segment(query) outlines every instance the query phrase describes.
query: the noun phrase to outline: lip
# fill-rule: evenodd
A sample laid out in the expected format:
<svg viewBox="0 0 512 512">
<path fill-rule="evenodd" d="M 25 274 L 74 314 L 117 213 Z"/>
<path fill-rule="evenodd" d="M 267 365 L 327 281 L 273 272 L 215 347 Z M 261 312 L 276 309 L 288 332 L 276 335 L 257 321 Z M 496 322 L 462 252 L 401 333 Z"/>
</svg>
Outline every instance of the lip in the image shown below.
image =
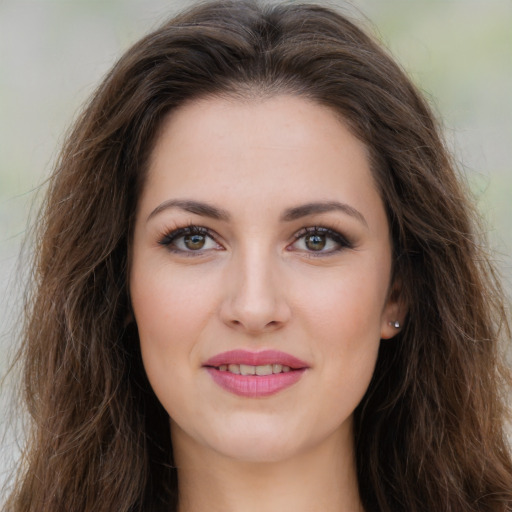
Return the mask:
<svg viewBox="0 0 512 512">
<path fill-rule="evenodd" d="M 218 367 L 225 364 L 242 364 L 256 366 L 272 364 L 279 364 L 288 366 L 293 370 L 305 369 L 309 367 L 307 363 L 287 353 L 274 350 L 266 350 L 257 352 L 253 352 L 245 350 L 231 350 L 214 356 L 206 361 L 202 366 L 211 367 Z"/>
<path fill-rule="evenodd" d="M 309 367 L 307 363 L 289 354 L 280 351 L 268 350 L 257 352 L 252 352 L 244 350 L 231 350 L 217 355 L 207 360 L 203 365 L 215 383 L 225 390 L 239 396 L 250 398 L 257 398 L 271 396 L 291 386 L 299 381 Z M 234 374 L 228 371 L 219 370 L 219 365 L 240 364 L 256 366 L 272 364 L 279 364 L 290 367 L 290 372 L 259 376 Z"/>
</svg>

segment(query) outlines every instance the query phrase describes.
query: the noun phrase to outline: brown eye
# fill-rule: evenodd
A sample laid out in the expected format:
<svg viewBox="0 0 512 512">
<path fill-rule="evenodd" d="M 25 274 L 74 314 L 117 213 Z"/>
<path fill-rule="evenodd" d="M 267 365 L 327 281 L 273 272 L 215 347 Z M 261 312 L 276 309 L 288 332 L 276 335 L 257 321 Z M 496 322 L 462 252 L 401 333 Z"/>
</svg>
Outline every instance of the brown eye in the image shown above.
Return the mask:
<svg viewBox="0 0 512 512">
<path fill-rule="evenodd" d="M 199 234 L 192 234 L 194 235 L 189 235 L 185 236 L 183 240 L 186 247 L 191 250 L 199 250 L 203 248 L 205 244 L 206 240 L 206 236 Z"/>
<path fill-rule="evenodd" d="M 223 250 L 222 246 L 216 242 L 214 237 L 210 234 L 209 230 L 201 226 L 192 226 L 176 229 L 165 236 L 158 242 L 172 252 L 193 255 L 198 255 L 202 254 L 206 251 L 215 250 Z"/>
<path fill-rule="evenodd" d="M 346 249 L 353 248 L 353 244 L 349 241 L 347 237 L 336 231 L 325 227 L 317 226 L 312 226 L 304 228 L 295 234 L 295 242 L 288 246 L 287 250 L 302 252 L 317 256 L 327 256 L 335 254 Z"/>
<path fill-rule="evenodd" d="M 326 245 L 326 236 L 318 234 L 312 234 L 305 237 L 305 244 L 308 249 L 312 251 L 320 251 L 324 249 Z"/>
</svg>

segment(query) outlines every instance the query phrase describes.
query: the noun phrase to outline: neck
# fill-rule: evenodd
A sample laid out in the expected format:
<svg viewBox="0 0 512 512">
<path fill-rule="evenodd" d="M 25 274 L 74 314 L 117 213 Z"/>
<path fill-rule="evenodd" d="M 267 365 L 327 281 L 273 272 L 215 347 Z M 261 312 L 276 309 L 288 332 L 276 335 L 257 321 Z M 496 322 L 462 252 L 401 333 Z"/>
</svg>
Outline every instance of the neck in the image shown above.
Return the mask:
<svg viewBox="0 0 512 512">
<path fill-rule="evenodd" d="M 363 512 L 358 492 L 354 453 L 352 440 L 348 443 L 337 434 L 326 440 L 321 445 L 310 448 L 285 460 L 262 462 L 251 462 L 236 460 L 198 446 L 176 427 L 173 430 L 173 438 L 175 462 L 178 469 L 179 495 L 179 512 L 233 512 L 242 510 L 249 512 L 292 510 L 296 512 L 310 512 L 317 509 L 326 512 Z"/>
</svg>

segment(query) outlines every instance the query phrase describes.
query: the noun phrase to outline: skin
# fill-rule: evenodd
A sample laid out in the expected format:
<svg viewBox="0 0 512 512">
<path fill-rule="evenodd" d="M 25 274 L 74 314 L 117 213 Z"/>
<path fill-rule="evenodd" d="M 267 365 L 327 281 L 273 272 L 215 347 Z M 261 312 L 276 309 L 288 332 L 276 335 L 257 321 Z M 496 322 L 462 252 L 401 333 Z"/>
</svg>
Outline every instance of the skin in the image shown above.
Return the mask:
<svg viewBox="0 0 512 512">
<path fill-rule="evenodd" d="M 403 319 L 403 310 L 391 290 L 391 247 L 387 215 L 370 171 L 366 148 L 331 110 L 303 98 L 285 95 L 266 99 L 243 101 L 217 97 L 194 101 L 173 112 L 165 121 L 151 156 L 147 179 L 139 201 L 133 243 L 130 290 L 145 369 L 154 391 L 169 414 L 172 439 L 180 486 L 180 511 L 291 510 L 360 511 L 352 437 L 353 413 L 370 383 L 381 339 L 391 338 L 398 330 L 388 322 Z M 254 398 L 240 397 L 218 386 L 202 364 L 211 356 L 233 349 L 284 351 L 308 363 L 308 368 L 297 383 L 271 396 Z M 310 213 L 291 220 L 282 219 L 285 211 L 311 202 L 338 202 L 350 207 Z M 169 233 L 190 225 L 205 227 L 211 233 L 190 248 L 183 237 L 171 239 Z M 168 204 L 177 200 L 197 201 L 221 209 L 225 218 L 213 218 L 203 212 Z M 321 226 L 342 234 L 349 244 L 324 236 L 313 239 L 300 230 Z"/>
</svg>

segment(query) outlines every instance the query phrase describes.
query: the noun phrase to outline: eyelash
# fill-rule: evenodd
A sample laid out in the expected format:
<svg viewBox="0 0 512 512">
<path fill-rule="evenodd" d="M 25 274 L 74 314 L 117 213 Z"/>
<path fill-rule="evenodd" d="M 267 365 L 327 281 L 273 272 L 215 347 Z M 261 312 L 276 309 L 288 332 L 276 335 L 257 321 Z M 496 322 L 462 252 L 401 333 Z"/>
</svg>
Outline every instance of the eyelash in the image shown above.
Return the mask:
<svg viewBox="0 0 512 512">
<path fill-rule="evenodd" d="M 187 251 L 178 248 L 172 245 L 182 237 L 188 236 L 199 235 L 209 238 L 218 244 L 215 235 L 208 229 L 204 227 L 195 225 L 191 225 L 185 227 L 176 229 L 162 236 L 158 243 L 166 247 L 169 251 L 190 256 L 198 256 L 203 252 L 199 250 L 195 251 L 191 250 Z"/>
<path fill-rule="evenodd" d="M 301 229 L 293 235 L 294 241 L 291 245 L 293 245 L 298 241 L 308 235 L 318 235 L 323 236 L 335 242 L 338 246 L 334 249 L 327 251 L 304 251 L 311 257 L 319 257 L 333 254 L 343 250 L 353 248 L 353 243 L 340 233 L 332 229 L 321 226 L 309 226 Z M 204 253 L 200 249 L 196 251 L 180 249 L 172 245 L 178 240 L 183 237 L 188 236 L 199 235 L 207 237 L 217 244 L 220 245 L 215 234 L 207 228 L 195 225 L 191 225 L 186 227 L 176 229 L 162 236 L 158 243 L 172 252 L 188 256 L 198 256 Z"/>
<path fill-rule="evenodd" d="M 337 244 L 337 247 L 328 251 L 307 251 L 308 257 L 319 257 L 334 254 L 346 249 L 352 249 L 354 246 L 350 240 L 339 232 L 332 229 L 321 226 L 313 226 L 309 227 L 306 227 L 298 231 L 294 236 L 295 242 L 309 235 L 320 235 L 332 240 Z"/>
</svg>

